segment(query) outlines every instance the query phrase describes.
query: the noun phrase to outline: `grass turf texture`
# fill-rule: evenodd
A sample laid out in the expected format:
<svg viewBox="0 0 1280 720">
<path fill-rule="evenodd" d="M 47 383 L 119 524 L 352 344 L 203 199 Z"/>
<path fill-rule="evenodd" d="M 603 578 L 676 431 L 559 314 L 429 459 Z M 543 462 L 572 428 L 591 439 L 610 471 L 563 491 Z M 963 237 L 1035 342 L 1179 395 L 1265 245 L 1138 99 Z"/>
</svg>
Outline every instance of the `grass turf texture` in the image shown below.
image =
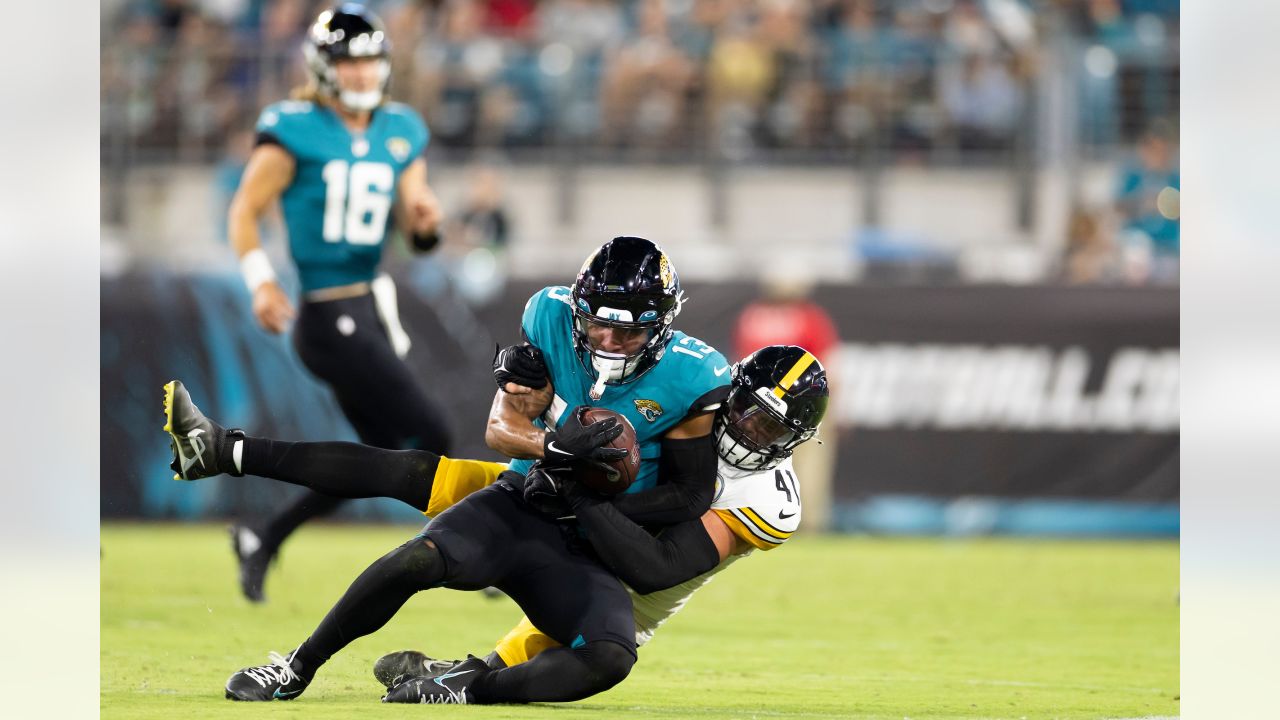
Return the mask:
<svg viewBox="0 0 1280 720">
<path fill-rule="evenodd" d="M 226 533 L 216 526 L 106 525 L 102 529 L 101 602 L 101 717 L 106 718 L 245 718 L 457 717 L 818 718 L 1104 718 L 1178 715 L 1178 549 L 1175 543 L 891 540 L 860 538 L 797 538 L 778 550 L 753 555 L 719 576 L 657 634 L 626 681 L 608 693 L 570 705 L 423 708 L 381 705 L 371 663 L 385 652 L 413 647 L 442 658 L 485 652 L 521 615 L 512 602 L 440 589 L 417 595 L 383 631 L 354 643 L 330 662 L 300 700 L 247 705 L 223 699 L 223 682 L 242 666 L 265 663 L 268 649 L 286 653 L 304 638 L 365 565 L 413 535 L 415 528 L 311 525 L 296 535 L 267 579 L 268 605 L 253 607 L 239 596 Z"/>
</svg>

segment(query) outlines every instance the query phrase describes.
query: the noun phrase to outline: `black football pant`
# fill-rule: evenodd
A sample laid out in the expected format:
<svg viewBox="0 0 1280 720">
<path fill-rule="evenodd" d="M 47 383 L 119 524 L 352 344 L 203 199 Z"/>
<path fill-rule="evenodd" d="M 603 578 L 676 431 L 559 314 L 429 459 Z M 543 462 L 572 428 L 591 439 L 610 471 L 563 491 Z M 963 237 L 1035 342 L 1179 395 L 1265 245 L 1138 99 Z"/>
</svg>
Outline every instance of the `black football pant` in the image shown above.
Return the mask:
<svg viewBox="0 0 1280 720">
<path fill-rule="evenodd" d="M 292 342 L 306 368 L 331 388 L 341 409 L 363 444 L 385 449 L 423 449 L 440 455 L 447 454 L 451 439 L 442 408 L 425 394 L 404 362 L 397 357 L 379 317 L 372 293 L 352 298 L 301 304 Z M 255 526 L 265 549 L 273 554 L 288 536 L 307 520 L 332 512 L 343 499 L 310 490 Z"/>
<path fill-rule="evenodd" d="M 374 563 L 360 575 L 298 651 L 296 659 L 307 677 L 345 645 L 384 626 L 417 591 L 439 587 L 468 591 L 495 585 L 516 601 L 537 627 L 565 647 L 545 651 L 526 663 L 485 674 L 469 688 L 477 703 L 498 703 L 578 700 L 606 690 L 625 678 L 636 660 L 634 620 L 630 597 L 621 582 L 598 560 L 573 523 L 558 523 L 536 512 L 504 479 L 471 495 L 433 519 L 422 533 Z"/>
</svg>

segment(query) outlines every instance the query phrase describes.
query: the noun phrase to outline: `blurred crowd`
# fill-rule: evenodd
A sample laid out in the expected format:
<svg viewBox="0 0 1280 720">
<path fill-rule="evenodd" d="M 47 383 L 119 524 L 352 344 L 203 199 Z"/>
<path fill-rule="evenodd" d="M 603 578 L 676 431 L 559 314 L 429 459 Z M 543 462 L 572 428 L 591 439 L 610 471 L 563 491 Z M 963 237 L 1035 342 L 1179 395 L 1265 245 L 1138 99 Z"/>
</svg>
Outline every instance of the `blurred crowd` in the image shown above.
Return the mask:
<svg viewBox="0 0 1280 720">
<path fill-rule="evenodd" d="M 1125 127 L 1145 125 L 1144 113 L 1114 99 L 1128 89 L 1123 71 L 1139 47 L 1166 52 L 1177 39 L 1177 0 L 481 0 L 372 0 L 366 4 L 384 19 L 394 45 L 392 94 L 423 112 L 439 145 L 449 148 L 591 147 L 602 151 L 714 151 L 734 159 L 771 149 L 810 150 L 888 148 L 904 157 L 923 152 L 1005 151 L 1016 141 L 1040 54 L 1046 16 L 1058 17 L 1085 39 L 1080 54 L 1091 82 L 1083 90 L 1082 119 L 1095 118 L 1099 106 L 1119 119 L 1090 136 L 1114 142 Z M 103 9 L 103 141 L 190 159 L 216 157 L 226 139 L 251 124 L 258 111 L 305 81 L 299 48 L 307 26 L 329 0 L 108 0 Z"/>
</svg>

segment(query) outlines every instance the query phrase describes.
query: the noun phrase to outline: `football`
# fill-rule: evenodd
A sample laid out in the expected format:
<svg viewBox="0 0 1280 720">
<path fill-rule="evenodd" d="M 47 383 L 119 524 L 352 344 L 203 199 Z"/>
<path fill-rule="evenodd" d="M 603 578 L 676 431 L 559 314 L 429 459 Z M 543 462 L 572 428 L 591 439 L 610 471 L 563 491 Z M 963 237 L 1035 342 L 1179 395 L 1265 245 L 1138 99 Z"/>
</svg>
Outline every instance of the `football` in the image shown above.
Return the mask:
<svg viewBox="0 0 1280 720">
<path fill-rule="evenodd" d="M 617 480 L 612 480 L 603 472 L 588 464 L 581 465 L 575 472 L 575 477 L 586 486 L 604 495 L 616 495 L 626 490 L 636 479 L 640 465 L 640 453 L 635 429 L 625 416 L 606 408 L 590 408 L 583 412 L 582 421 L 584 425 L 610 418 L 616 418 L 623 427 L 622 432 L 606 446 L 627 450 L 626 456 L 610 464 L 619 472 Z"/>
</svg>

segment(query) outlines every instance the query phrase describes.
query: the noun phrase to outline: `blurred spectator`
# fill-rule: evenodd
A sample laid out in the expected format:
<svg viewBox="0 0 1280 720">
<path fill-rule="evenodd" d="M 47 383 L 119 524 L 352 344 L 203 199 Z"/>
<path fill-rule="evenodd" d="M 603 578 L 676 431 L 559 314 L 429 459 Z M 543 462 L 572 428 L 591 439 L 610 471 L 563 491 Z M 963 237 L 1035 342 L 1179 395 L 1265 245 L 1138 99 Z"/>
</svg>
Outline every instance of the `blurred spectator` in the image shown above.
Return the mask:
<svg viewBox="0 0 1280 720">
<path fill-rule="evenodd" d="M 420 290 L 439 292 L 440 272 L 447 274 L 450 284 L 464 300 L 473 305 L 485 304 L 495 298 L 504 285 L 507 273 L 506 252 L 512 233 L 512 219 L 505 202 L 502 176 L 497 168 L 489 164 L 478 164 L 469 169 L 467 190 L 462 206 L 453 213 L 444 226 L 444 241 L 440 253 L 418 260 L 414 275 L 414 283 Z"/>
<path fill-rule="evenodd" d="M 1156 124 L 1144 134 L 1139 144 L 1135 159 L 1126 164 L 1121 172 L 1118 184 L 1116 206 L 1125 230 L 1139 233 L 1149 238 L 1156 261 L 1161 267 L 1156 271 L 1163 276 L 1171 260 L 1176 262 L 1180 249 L 1179 198 L 1180 180 L 1176 151 L 1170 129 L 1164 124 Z"/>
<path fill-rule="evenodd" d="M 807 270 L 795 264 L 783 262 L 774 267 L 764 279 L 761 299 L 747 305 L 738 316 L 733 333 L 734 357 L 739 360 L 758 349 L 770 344 L 794 344 L 809 350 L 824 365 L 833 388 L 830 405 L 817 442 L 806 443 L 795 451 L 793 460 L 797 475 L 801 478 L 801 504 L 804 510 L 803 531 L 821 532 L 829 529 L 831 498 L 838 434 L 837 384 L 839 339 L 835 324 L 825 309 L 808 299 L 813 285 Z"/>
<path fill-rule="evenodd" d="M 909 159 L 951 137 L 961 150 L 1007 146 L 1025 101 L 1024 61 L 1038 52 L 1040 9 L 1050 7 L 1069 16 L 1081 58 L 1066 80 L 1079 83 L 1084 142 L 1104 145 L 1176 108 L 1176 2 L 1165 0 L 1031 0 L 1019 33 L 1009 33 L 1010 4 L 970 0 L 370 0 L 386 19 L 394 48 L 392 93 L 425 114 L 438 147 L 476 149 L 493 146 L 598 145 L 666 150 L 685 158 L 690 150 L 712 149 L 736 158 L 759 147 L 835 149 L 877 145 Z M 227 131 L 253 116 L 258 106 L 300 84 L 304 69 L 296 51 L 309 19 L 330 0 L 122 0 L 121 11 L 104 10 L 102 75 L 104 143 L 124 149 L 156 149 L 146 157 L 214 160 Z"/>
<path fill-rule="evenodd" d="M 1003 61 L 979 54 L 968 54 L 963 57 L 959 65 L 951 64 L 943 71 L 939 83 L 939 93 L 942 106 L 950 121 L 957 145 L 964 150 L 988 150 L 1006 147 L 1010 141 L 1022 108 L 1022 96 L 1021 89 Z"/>
<path fill-rule="evenodd" d="M 1104 214 L 1078 207 L 1071 215 L 1068 227 L 1066 248 L 1061 273 L 1063 282 L 1075 285 L 1118 282 L 1122 277 L 1121 258 L 1112 232 L 1107 228 Z"/>
<path fill-rule="evenodd" d="M 637 30 L 635 36 L 607 56 L 601 99 L 604 122 L 604 142 L 611 143 L 628 140 L 641 145 L 662 145 L 670 142 L 683 127 L 686 98 L 694 79 L 695 65 L 672 40 L 669 35 L 665 0 L 639 0 L 637 8 Z"/>
</svg>

